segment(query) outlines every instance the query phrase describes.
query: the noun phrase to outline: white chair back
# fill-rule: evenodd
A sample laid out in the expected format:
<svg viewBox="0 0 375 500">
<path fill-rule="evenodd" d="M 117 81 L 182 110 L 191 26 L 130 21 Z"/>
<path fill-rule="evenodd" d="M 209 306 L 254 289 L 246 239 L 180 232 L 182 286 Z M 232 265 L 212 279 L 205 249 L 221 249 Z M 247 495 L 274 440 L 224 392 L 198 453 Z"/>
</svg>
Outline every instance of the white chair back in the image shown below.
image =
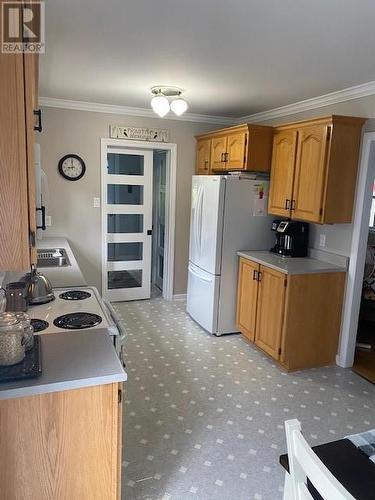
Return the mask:
<svg viewBox="0 0 375 500">
<path fill-rule="evenodd" d="M 324 500 L 356 500 L 332 474 L 313 451 L 301 434 L 301 424 L 297 419 L 285 421 L 285 426 L 288 452 L 289 468 L 289 474 L 286 472 L 284 491 L 284 500 L 314 500 L 307 487 L 307 477 Z"/>
</svg>

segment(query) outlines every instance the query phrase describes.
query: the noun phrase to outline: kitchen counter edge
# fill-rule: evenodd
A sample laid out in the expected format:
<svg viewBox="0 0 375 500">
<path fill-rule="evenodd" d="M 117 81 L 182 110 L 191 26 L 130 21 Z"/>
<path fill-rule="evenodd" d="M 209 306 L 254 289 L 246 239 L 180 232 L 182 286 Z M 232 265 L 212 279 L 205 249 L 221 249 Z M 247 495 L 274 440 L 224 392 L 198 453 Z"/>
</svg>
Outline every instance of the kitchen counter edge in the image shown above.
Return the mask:
<svg viewBox="0 0 375 500">
<path fill-rule="evenodd" d="M 347 268 L 327 262 L 309 257 L 285 257 L 279 256 L 268 251 L 239 251 L 236 255 L 268 267 L 288 275 L 311 274 L 342 272 L 347 272 Z"/>
<path fill-rule="evenodd" d="M 110 336 L 107 329 L 99 329 L 94 331 L 90 330 L 60 334 L 49 334 L 41 336 L 42 373 L 40 377 L 32 379 L 0 383 L 0 400 L 30 396 L 107 384 L 123 382 L 127 380 L 127 375 L 117 356 Z"/>
</svg>

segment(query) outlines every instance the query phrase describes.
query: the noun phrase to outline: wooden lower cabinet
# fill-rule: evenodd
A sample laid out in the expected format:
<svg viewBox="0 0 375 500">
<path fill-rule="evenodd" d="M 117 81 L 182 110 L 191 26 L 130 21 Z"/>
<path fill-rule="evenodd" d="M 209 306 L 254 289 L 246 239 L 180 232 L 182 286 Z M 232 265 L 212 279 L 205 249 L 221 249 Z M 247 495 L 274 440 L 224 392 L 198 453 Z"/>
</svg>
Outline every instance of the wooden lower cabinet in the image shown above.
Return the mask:
<svg viewBox="0 0 375 500">
<path fill-rule="evenodd" d="M 121 404 L 119 404 L 119 392 L 122 388 L 121 384 L 111 384 L 0 401 L 0 500 L 119 500 L 121 495 Z"/>
<path fill-rule="evenodd" d="M 256 315 L 256 311 L 258 287 L 257 277 L 259 269 L 259 264 L 253 262 L 245 259 L 240 259 L 240 265 L 238 286 L 237 327 L 249 340 L 254 341 L 255 337 Z"/>
<path fill-rule="evenodd" d="M 256 329 L 255 340 L 256 345 L 274 358 L 279 359 L 284 312 L 285 294 L 285 287 L 286 279 L 285 274 L 264 266 L 260 266 Z"/>
<path fill-rule="evenodd" d="M 295 275 L 288 275 L 240 257 L 237 305 L 237 327 L 242 334 L 288 370 L 295 370 L 316 367 L 334 363 L 339 339 L 346 273 L 342 272 Z M 258 280 L 252 281 L 251 269 L 259 269 Z"/>
</svg>

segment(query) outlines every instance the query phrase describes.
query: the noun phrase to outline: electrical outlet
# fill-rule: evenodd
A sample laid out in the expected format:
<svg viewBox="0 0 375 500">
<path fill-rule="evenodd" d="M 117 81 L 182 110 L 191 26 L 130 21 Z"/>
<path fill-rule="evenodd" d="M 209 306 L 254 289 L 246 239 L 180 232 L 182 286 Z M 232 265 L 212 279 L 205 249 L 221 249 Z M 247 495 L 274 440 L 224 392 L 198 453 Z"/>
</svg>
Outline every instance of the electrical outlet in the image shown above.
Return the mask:
<svg viewBox="0 0 375 500">
<path fill-rule="evenodd" d="M 319 246 L 321 247 L 325 247 L 326 245 L 326 236 L 325 234 L 321 234 L 320 237 Z"/>
<path fill-rule="evenodd" d="M 45 221 L 46 226 L 52 226 L 52 217 L 47 215 L 46 214 Z"/>
<path fill-rule="evenodd" d="M 101 201 L 99 197 L 94 197 L 93 200 L 93 207 L 96 208 L 100 208 L 101 205 Z"/>
</svg>

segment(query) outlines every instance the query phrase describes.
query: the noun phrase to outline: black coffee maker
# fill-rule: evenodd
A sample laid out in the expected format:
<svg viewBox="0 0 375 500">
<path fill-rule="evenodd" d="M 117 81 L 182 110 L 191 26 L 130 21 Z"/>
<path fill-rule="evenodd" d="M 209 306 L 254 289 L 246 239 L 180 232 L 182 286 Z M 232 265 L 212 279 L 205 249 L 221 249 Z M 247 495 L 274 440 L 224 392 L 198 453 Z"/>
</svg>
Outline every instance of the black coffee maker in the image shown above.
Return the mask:
<svg viewBox="0 0 375 500">
<path fill-rule="evenodd" d="M 304 222 L 285 220 L 273 220 L 271 228 L 275 233 L 276 237 L 276 241 L 275 246 L 271 248 L 271 252 L 273 252 L 283 256 L 298 257 L 306 257 L 308 252 L 308 246 L 309 224 Z"/>
</svg>

